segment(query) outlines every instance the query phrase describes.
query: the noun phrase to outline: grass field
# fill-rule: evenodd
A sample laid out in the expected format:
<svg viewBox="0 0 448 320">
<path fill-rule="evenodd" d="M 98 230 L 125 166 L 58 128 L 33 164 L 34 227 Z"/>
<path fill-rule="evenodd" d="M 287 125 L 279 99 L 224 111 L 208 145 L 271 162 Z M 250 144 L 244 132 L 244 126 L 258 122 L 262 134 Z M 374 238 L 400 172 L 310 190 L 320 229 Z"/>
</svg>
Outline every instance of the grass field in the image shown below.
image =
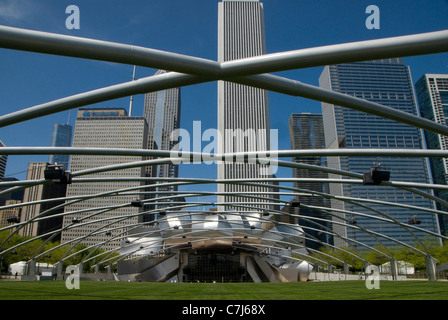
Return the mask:
<svg viewBox="0 0 448 320">
<path fill-rule="evenodd" d="M 141 283 L 86 281 L 80 281 L 80 289 L 67 289 L 64 281 L 38 281 L 34 282 L 14 281 L 0 281 L 0 300 L 448 300 L 448 282 L 408 281 L 381 281 L 379 289 L 367 289 L 363 281 L 314 282 L 298 283 L 177 283 Z"/>
</svg>

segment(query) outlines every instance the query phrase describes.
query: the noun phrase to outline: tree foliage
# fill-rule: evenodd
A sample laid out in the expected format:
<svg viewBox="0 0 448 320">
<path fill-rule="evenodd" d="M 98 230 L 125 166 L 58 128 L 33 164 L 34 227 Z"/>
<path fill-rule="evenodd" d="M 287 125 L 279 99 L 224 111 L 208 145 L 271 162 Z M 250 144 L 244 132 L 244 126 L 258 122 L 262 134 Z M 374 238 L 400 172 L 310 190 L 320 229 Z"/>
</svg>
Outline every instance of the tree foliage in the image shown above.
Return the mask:
<svg viewBox="0 0 448 320">
<path fill-rule="evenodd" d="M 424 239 L 423 244 L 415 244 L 413 247 L 420 251 L 413 250 L 405 246 L 397 247 L 386 247 L 378 246 L 374 248 L 376 250 L 364 251 L 359 251 L 351 247 L 347 247 L 336 249 L 331 249 L 327 247 L 320 248 L 320 253 L 313 253 L 313 257 L 327 262 L 337 268 L 344 268 L 344 263 L 349 265 L 351 271 L 360 271 L 364 269 L 366 263 L 379 266 L 390 261 L 390 255 L 397 261 L 405 261 L 413 264 L 416 270 L 426 270 L 426 255 L 421 253 L 428 251 L 429 255 L 438 261 L 437 264 L 440 265 L 448 263 L 448 240 L 441 245 L 437 242 Z"/>
<path fill-rule="evenodd" d="M 36 252 L 40 253 L 49 252 L 38 259 L 37 262 L 55 264 L 61 260 L 72 246 L 70 245 L 62 245 L 61 247 L 59 242 L 49 242 L 44 245 L 44 240 L 39 238 L 24 237 L 16 234 L 12 235 L 9 239 L 10 231 L 4 231 L 0 232 L 0 244 L 8 239 L 4 246 L 0 250 L 1 252 L 14 247 L 19 244 L 21 245 L 3 254 L 0 258 L 2 261 L 2 272 L 6 272 L 9 265 L 20 261 L 29 261 L 34 257 Z M 64 270 L 68 265 L 78 265 L 93 249 L 86 250 L 86 246 L 82 245 L 77 245 L 66 255 L 68 256 L 74 253 L 79 253 L 63 261 L 63 266 Z M 85 272 L 89 272 L 94 264 L 100 261 L 101 257 L 89 261 L 85 263 L 83 269 Z M 105 252 L 99 249 L 94 252 L 93 256 L 103 253 Z"/>
</svg>

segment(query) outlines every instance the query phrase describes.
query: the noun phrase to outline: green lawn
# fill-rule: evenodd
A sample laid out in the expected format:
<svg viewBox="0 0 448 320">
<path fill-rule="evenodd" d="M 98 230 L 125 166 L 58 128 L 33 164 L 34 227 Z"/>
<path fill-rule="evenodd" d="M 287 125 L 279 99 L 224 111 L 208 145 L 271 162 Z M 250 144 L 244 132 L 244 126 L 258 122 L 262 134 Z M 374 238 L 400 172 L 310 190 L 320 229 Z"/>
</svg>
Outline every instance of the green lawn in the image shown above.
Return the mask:
<svg viewBox="0 0 448 320">
<path fill-rule="evenodd" d="M 67 289 L 64 281 L 39 281 L 35 282 L 13 281 L 0 281 L 0 300 L 148 300 L 323 300 L 448 300 L 448 282 L 408 281 L 381 281 L 379 289 L 367 289 L 364 281 L 318 282 L 296 283 L 203 283 L 140 283 L 85 281 L 80 281 L 80 289 Z"/>
</svg>

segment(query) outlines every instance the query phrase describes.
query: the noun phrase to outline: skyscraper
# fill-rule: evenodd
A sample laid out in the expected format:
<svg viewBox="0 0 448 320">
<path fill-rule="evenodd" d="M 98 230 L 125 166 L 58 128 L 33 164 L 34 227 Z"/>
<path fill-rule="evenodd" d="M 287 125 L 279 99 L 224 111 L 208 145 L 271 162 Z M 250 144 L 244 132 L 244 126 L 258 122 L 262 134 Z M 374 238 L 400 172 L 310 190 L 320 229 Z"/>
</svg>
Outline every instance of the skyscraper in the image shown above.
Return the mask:
<svg viewBox="0 0 448 320">
<path fill-rule="evenodd" d="M 218 131 L 221 137 L 218 146 L 219 154 L 250 151 L 264 151 L 270 149 L 270 131 L 268 93 L 264 90 L 223 81 L 218 81 Z M 222 62 L 265 54 L 265 39 L 263 5 L 258 0 L 244 1 L 224 0 L 218 3 L 218 61 Z M 270 177 L 266 167 L 256 164 L 232 163 L 218 163 L 218 179 L 232 179 Z M 269 190 L 267 188 L 253 187 L 224 184 L 218 184 L 218 192 L 256 193 Z M 249 202 L 249 200 L 238 196 L 218 196 L 218 202 Z"/>
<path fill-rule="evenodd" d="M 6 169 L 7 160 L 8 156 L 6 155 L 0 155 L 0 182 L 4 181 L 4 177 Z M 4 143 L 0 140 L 0 147 L 5 147 Z"/>
<path fill-rule="evenodd" d="M 392 59 L 326 66 L 319 79 L 321 87 L 368 100 L 416 115 L 417 110 L 410 70 L 398 59 Z M 326 146 L 333 149 L 344 148 L 399 148 L 422 149 L 421 130 L 395 121 L 322 102 Z M 429 183 L 429 170 L 424 158 L 384 157 L 380 155 L 376 157 L 328 157 L 328 166 L 332 168 L 346 170 L 362 174 L 369 171 L 372 166 L 379 164 L 391 172 L 390 180 Z M 330 194 L 359 198 L 381 200 L 433 209 L 433 202 L 422 196 L 400 189 L 374 185 L 330 184 Z M 373 204 L 363 207 L 347 202 L 332 200 L 332 208 L 348 210 L 380 218 L 389 217 L 406 224 L 415 215 L 421 222 L 419 227 L 434 232 L 439 232 L 437 220 L 433 214 L 406 208 Z M 416 241 L 412 234 L 396 224 L 358 215 L 339 213 L 342 222 L 349 222 L 407 243 Z M 334 224 L 334 228 L 341 236 L 373 245 L 377 244 L 375 237 L 354 228 Z M 335 245 L 347 245 L 343 239 L 335 237 Z M 419 236 L 424 236 L 423 232 L 413 231 Z M 392 244 L 386 239 L 379 239 L 385 243 Z"/>
<path fill-rule="evenodd" d="M 13 208 L 0 209 L 0 228 L 2 228 L 13 224 L 17 222 L 13 222 L 9 219 L 16 218 L 20 219 L 21 213 L 21 208 L 19 207 L 11 207 Z M 23 201 L 19 200 L 16 200 L 8 199 L 10 200 L 6 200 L 4 205 L 7 207 L 7 206 L 19 204 Z"/>
<path fill-rule="evenodd" d="M 144 110 L 143 117 L 147 120 L 149 128 L 148 135 L 148 149 L 165 150 L 171 150 L 178 141 L 172 134 L 174 130 L 180 128 L 180 111 L 181 105 L 180 92 L 180 88 L 169 89 L 145 94 L 144 105 Z M 172 163 L 148 167 L 147 170 L 149 176 L 164 178 L 165 177 L 178 177 L 178 165 Z M 155 75 L 167 73 L 163 70 L 159 70 Z M 167 189 L 175 190 L 175 186 Z"/>
<path fill-rule="evenodd" d="M 141 208 L 130 205 L 138 196 L 130 194 L 129 195 L 91 198 L 65 206 L 65 213 L 72 213 L 64 217 L 63 227 L 67 229 L 62 232 L 62 242 L 66 242 L 83 236 L 101 227 L 108 228 L 117 228 L 106 235 L 106 232 L 90 236 L 80 243 L 87 245 L 94 245 L 127 231 L 128 226 L 141 221 L 139 214 Z M 86 108 L 78 110 L 73 139 L 73 147 L 98 148 L 120 148 L 145 149 L 147 145 L 148 128 L 146 121 L 143 117 L 129 117 L 125 109 L 119 108 Z M 144 167 L 131 168 L 98 173 L 82 176 L 88 178 L 125 178 L 127 181 L 115 181 L 83 183 L 74 183 L 67 186 L 67 197 L 73 197 L 87 195 L 94 195 L 111 191 L 129 188 L 138 188 L 144 184 L 137 179 L 145 176 Z M 75 173 L 82 170 L 138 161 L 142 161 L 142 157 L 133 156 L 73 155 L 71 161 L 71 172 Z M 120 244 L 119 239 L 107 243 L 104 248 L 109 249 L 117 248 Z M 106 219 L 105 221 L 77 226 L 78 221 L 84 222 Z M 116 217 L 118 222 L 113 222 Z M 92 215 L 92 219 L 87 217 Z M 138 192 L 143 190 L 134 190 Z"/>
<path fill-rule="evenodd" d="M 289 123 L 289 127 L 291 146 L 291 150 L 320 149 L 325 149 L 325 141 L 322 114 L 299 113 L 295 113 L 290 116 Z M 324 220 L 332 218 L 318 210 L 301 206 L 298 213 L 300 213 L 299 224 L 309 236 L 305 241 L 308 247 L 317 249 L 322 246 L 319 242 L 330 243 L 332 239 L 326 231 L 331 230 L 331 225 Z M 294 182 L 293 185 L 296 188 L 307 190 L 316 194 L 329 192 L 329 187 L 327 183 L 303 182 Z M 328 178 L 328 174 L 320 171 L 310 170 L 297 168 L 293 168 L 292 173 L 293 178 L 311 178 L 324 179 Z M 328 207 L 331 205 L 326 197 L 311 196 L 299 196 L 295 198 L 302 204 L 306 205 L 322 207 Z M 294 157 L 292 161 L 305 164 L 321 166 L 326 166 L 326 157 L 309 156 L 311 157 Z"/>
<path fill-rule="evenodd" d="M 58 124 L 54 124 L 53 129 L 51 140 L 51 147 L 71 147 L 72 137 L 72 126 L 68 125 Z M 49 155 L 49 164 L 58 164 L 63 166 L 64 170 L 68 170 L 69 166 L 69 155 Z"/>
<path fill-rule="evenodd" d="M 145 94 L 143 115 L 148 124 L 148 149 L 161 150 L 172 150 L 175 145 L 179 142 L 179 137 L 172 133 L 180 127 L 180 111 L 181 105 L 180 88 L 172 88 L 165 90 L 153 92 Z M 163 178 L 169 178 L 178 177 L 178 164 L 169 163 L 152 166 L 146 168 L 146 175 L 150 177 Z M 159 192 L 164 192 L 177 191 L 177 185 L 171 186 L 161 186 L 154 189 Z M 157 219 L 158 213 L 145 216 L 145 221 L 149 221 Z M 168 194 L 156 194 L 158 195 L 148 196 L 146 198 L 162 198 Z M 155 76 L 166 73 L 166 70 L 158 70 L 155 74 Z M 157 202 L 166 202 L 170 200 L 161 200 Z M 164 183 L 162 181 L 157 181 L 156 184 Z"/>
<path fill-rule="evenodd" d="M 60 208 L 50 211 L 44 215 L 46 219 L 33 223 L 27 224 L 18 232 L 24 236 L 31 236 L 42 235 L 61 228 L 62 226 L 62 217 L 58 216 L 56 214 L 62 213 L 65 209 Z M 53 199 L 65 197 L 66 193 L 67 185 L 63 184 L 49 183 L 51 184 L 40 184 L 29 187 L 24 190 L 23 202 L 25 203 L 49 199 Z M 27 221 L 59 205 L 64 203 L 64 199 L 60 201 L 55 201 L 24 206 L 21 210 L 21 221 Z M 45 178 L 45 170 L 48 169 L 49 164 L 45 162 L 30 162 L 28 166 L 27 176 L 27 180 L 40 180 Z M 53 240 L 60 240 L 60 234 L 56 234 Z M 56 216 L 51 218 L 47 217 L 55 215 Z"/>
<path fill-rule="evenodd" d="M 448 125 L 448 74 L 425 74 L 417 81 L 415 86 L 419 104 L 421 116 L 441 124 Z M 448 170 L 448 159 L 444 158 L 429 158 L 432 176 L 435 184 L 447 184 Z M 428 131 L 424 131 L 426 143 L 428 149 L 435 149 L 448 150 L 448 137 Z M 440 228 L 442 234 L 447 234 L 448 230 L 448 217 L 445 215 L 439 215 Z M 448 192 L 443 190 L 435 190 L 435 194 L 446 201 L 448 201 Z M 448 211 L 448 207 L 438 206 L 440 210 Z"/>
</svg>

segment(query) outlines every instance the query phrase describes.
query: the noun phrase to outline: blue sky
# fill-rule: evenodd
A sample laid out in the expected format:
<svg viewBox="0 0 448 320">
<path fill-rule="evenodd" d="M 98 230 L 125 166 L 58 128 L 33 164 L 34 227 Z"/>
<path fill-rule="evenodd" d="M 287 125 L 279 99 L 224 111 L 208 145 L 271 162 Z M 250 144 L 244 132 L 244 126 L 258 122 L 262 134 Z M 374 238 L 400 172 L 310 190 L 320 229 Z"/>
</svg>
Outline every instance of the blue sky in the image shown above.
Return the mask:
<svg viewBox="0 0 448 320">
<path fill-rule="evenodd" d="M 10 26 L 136 45 L 217 60 L 217 0 L 69 0 L 0 0 L 0 25 Z M 267 52 L 271 53 L 341 43 L 428 32 L 448 29 L 448 0 L 442 0 L 393 0 L 264 0 Z M 0 49 L 0 116 L 5 114 L 71 95 L 132 80 L 132 66 L 71 58 Z M 181 127 L 190 130 L 194 121 L 202 121 L 202 129 L 216 128 L 216 82 L 182 88 L 182 103 Z M 8 146 L 49 146 L 53 123 L 66 123 L 70 113 L 66 111 L 0 129 L 0 139 Z M 270 93 L 271 128 L 279 130 L 279 149 L 290 149 L 288 120 L 292 112 L 321 113 L 320 102 Z M 425 73 L 448 73 L 448 53 L 403 59 L 410 66 L 414 82 Z M 24 179 L 28 161 L 46 161 L 48 156 L 9 156 L 6 175 Z M 318 86 L 318 79 L 323 67 L 280 72 L 280 75 Z M 186 165 L 181 167 L 180 174 L 185 177 L 216 178 L 215 166 Z M 380 8 L 380 30 L 369 30 L 365 27 L 366 7 L 373 4 Z M 77 5 L 80 10 L 80 30 L 68 30 L 64 24 L 68 15 L 64 12 L 68 5 Z M 129 107 L 129 97 L 94 105 L 98 107 Z M 134 101 L 133 115 L 142 115 L 143 96 L 135 96 Z M 157 70 L 137 68 L 136 78 L 150 76 Z M 291 169 L 279 169 L 277 177 L 291 177 Z M 76 109 L 71 112 L 71 124 L 74 125 Z"/>
</svg>

